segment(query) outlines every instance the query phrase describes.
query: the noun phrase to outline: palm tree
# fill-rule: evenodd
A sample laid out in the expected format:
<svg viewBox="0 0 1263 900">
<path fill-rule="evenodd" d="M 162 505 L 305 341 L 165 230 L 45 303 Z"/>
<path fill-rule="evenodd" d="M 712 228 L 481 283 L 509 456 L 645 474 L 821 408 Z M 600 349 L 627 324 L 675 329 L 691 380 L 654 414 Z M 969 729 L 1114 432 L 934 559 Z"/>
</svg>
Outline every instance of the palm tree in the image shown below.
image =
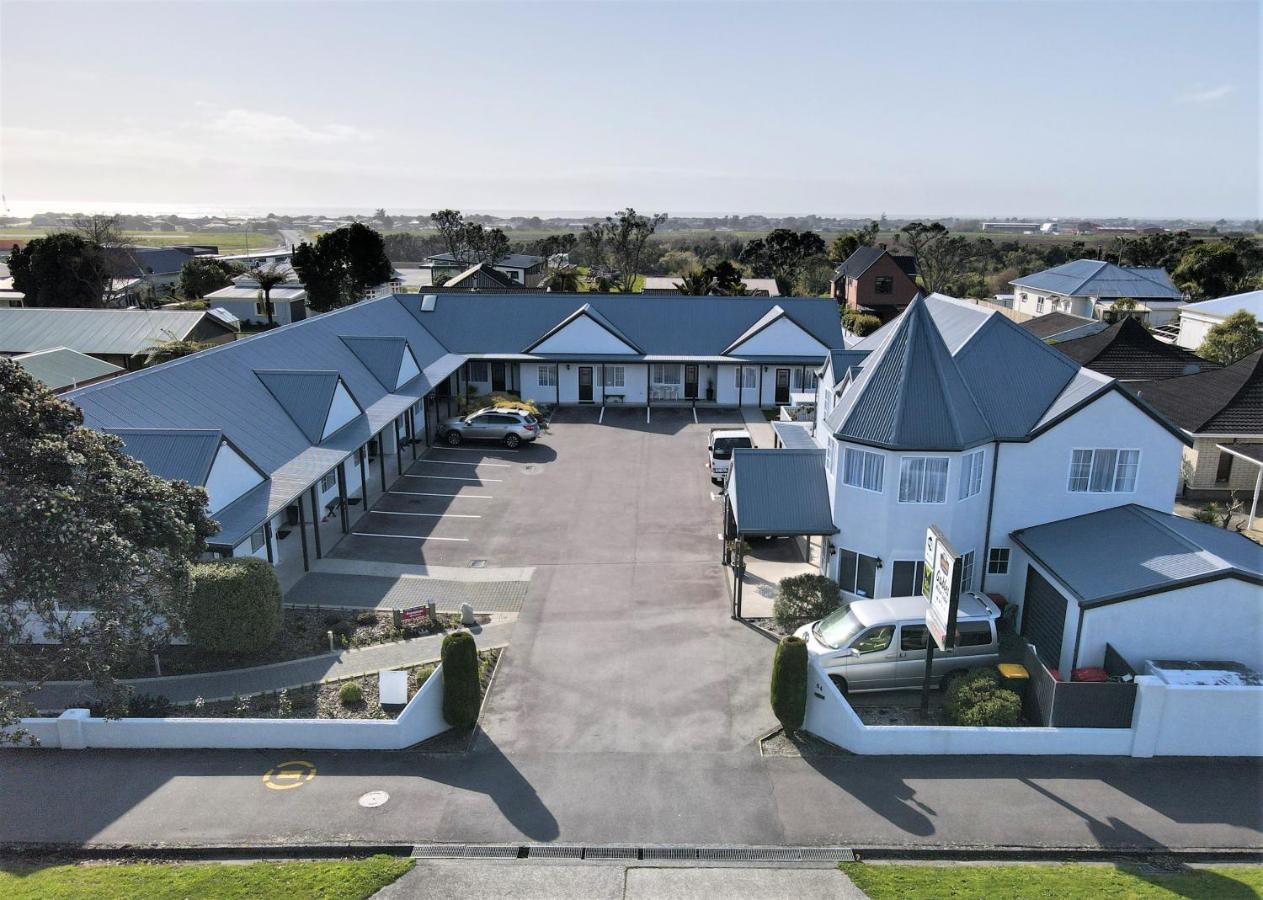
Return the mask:
<svg viewBox="0 0 1263 900">
<path fill-rule="evenodd" d="M 706 269 L 686 273 L 676 285 L 682 295 L 703 296 L 710 294 L 715 285 L 713 273 Z"/>
<path fill-rule="evenodd" d="M 561 267 L 551 271 L 545 281 L 545 285 L 549 291 L 560 292 L 575 292 L 579 290 L 579 278 L 577 270 L 572 267 Z"/>
<path fill-rule="evenodd" d="M 251 276 L 258 284 L 263 294 L 268 326 L 275 325 L 273 307 L 270 297 L 270 291 L 276 286 L 285 282 L 288 278 L 288 271 L 274 263 L 265 269 L 260 265 L 251 270 Z"/>
<path fill-rule="evenodd" d="M 207 349 L 211 345 L 194 340 L 177 338 L 171 331 L 163 330 L 165 338 L 152 344 L 146 355 L 145 365 L 150 366 L 166 362 Z"/>
</svg>

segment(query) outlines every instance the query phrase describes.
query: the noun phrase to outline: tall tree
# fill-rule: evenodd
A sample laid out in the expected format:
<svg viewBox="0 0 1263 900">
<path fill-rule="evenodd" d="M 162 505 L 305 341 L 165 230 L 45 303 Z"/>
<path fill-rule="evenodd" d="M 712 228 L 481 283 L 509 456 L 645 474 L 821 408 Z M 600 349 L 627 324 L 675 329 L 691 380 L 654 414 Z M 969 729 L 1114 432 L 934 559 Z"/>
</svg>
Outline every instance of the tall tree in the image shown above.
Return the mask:
<svg viewBox="0 0 1263 900">
<path fill-rule="evenodd" d="M 201 299 L 209 293 L 230 285 L 232 277 L 238 272 L 232 265 L 221 260 L 207 257 L 192 257 L 183 264 L 177 288 L 178 294 L 185 299 Z"/>
<path fill-rule="evenodd" d="M 440 235 L 447 252 L 458 261 L 463 261 L 465 257 L 467 232 L 462 213 L 457 210 L 445 209 L 429 215 Z"/>
<path fill-rule="evenodd" d="M 467 224 L 464 240 L 466 248 L 464 261 L 471 265 L 478 263 L 493 266 L 509 254 L 510 248 L 509 240 L 502 230 L 498 228 L 487 229 L 478 224 Z"/>
<path fill-rule="evenodd" d="M 207 516 L 205 490 L 158 478 L 123 452 L 119 437 L 84 428 L 81 411 L 44 388 L 14 362 L 0 358 L 0 490 L 0 618 L 0 681 L 39 682 L 50 677 L 89 678 L 115 711 L 123 699 L 112 674 L 120 663 L 164 644 L 182 622 L 191 565 L 217 527 Z M 59 641 L 56 655 L 31 655 L 22 640 L 34 628 Z M 21 708 L 20 690 L 0 690 L 0 725 L 14 721 Z M 71 611 L 92 611 L 90 617 L 72 616 Z"/>
<path fill-rule="evenodd" d="M 853 254 L 859 247 L 874 246 L 880 229 L 879 222 L 870 221 L 868 225 L 858 228 L 837 236 L 829 245 L 827 254 L 829 262 L 835 266 L 839 265 Z"/>
<path fill-rule="evenodd" d="M 899 239 L 915 259 L 921 285 L 929 292 L 950 292 L 973 265 L 986 259 L 994 248 L 989 240 L 970 241 L 965 237 L 953 234 L 939 222 L 926 225 L 920 222 L 913 222 L 904 226 L 899 233 Z"/>
<path fill-rule="evenodd" d="M 751 267 L 757 277 L 774 277 L 782 294 L 792 294 L 797 287 L 805 264 L 813 258 L 823 256 L 826 249 L 823 239 L 815 232 L 809 231 L 796 232 L 785 228 L 777 228 L 768 233 L 764 238 L 749 240 L 741 255 L 741 261 Z"/>
<path fill-rule="evenodd" d="M 105 294 L 110 278 L 110 266 L 102 249 L 80 235 L 67 232 L 60 232 L 33 239 L 10 256 L 9 266 L 16 290 L 24 293 L 26 306 L 96 308 L 105 306 Z"/>
<path fill-rule="evenodd" d="M 1196 299 L 1214 298 L 1251 290 L 1263 274 L 1263 250 L 1256 240 L 1241 237 L 1197 243 L 1183 251 L 1172 273 L 1172 279 L 1178 287 Z"/>
<path fill-rule="evenodd" d="M 1197 351 L 1199 356 L 1227 365 L 1237 361 L 1263 347 L 1263 334 L 1260 334 L 1260 325 L 1255 316 L 1246 310 L 1238 310 L 1210 329 Z"/>
<path fill-rule="evenodd" d="M 660 225 L 667 220 L 667 214 L 656 214 L 649 216 L 638 214 L 634 208 L 628 207 L 618 213 L 616 217 L 606 217 L 605 221 L 584 226 L 585 244 L 604 268 L 611 273 L 620 291 L 630 293 L 634 288 L 639 274 L 646 243 Z"/>
<path fill-rule="evenodd" d="M 268 326 L 275 325 L 274 310 L 270 294 L 273 288 L 285 282 L 288 277 L 288 272 L 276 263 L 266 267 L 257 266 L 251 270 L 250 275 L 255 280 L 263 294 Z"/>
<path fill-rule="evenodd" d="M 314 244 L 304 242 L 294 249 L 292 264 L 308 292 L 308 301 L 313 310 L 321 312 L 359 301 L 370 288 L 389 280 L 393 269 L 386 256 L 384 243 L 379 233 L 360 223 L 354 223 L 319 236 Z"/>
</svg>

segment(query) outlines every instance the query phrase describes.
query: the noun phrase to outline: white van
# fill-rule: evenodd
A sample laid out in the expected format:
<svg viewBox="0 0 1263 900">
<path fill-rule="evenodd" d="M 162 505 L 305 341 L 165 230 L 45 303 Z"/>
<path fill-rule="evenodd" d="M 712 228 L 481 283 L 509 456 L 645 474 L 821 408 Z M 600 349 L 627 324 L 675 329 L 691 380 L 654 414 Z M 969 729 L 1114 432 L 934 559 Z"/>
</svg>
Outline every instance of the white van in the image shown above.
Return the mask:
<svg viewBox="0 0 1263 900">
<path fill-rule="evenodd" d="M 708 464 L 712 482 L 720 483 L 730 468 L 733 450 L 753 447 L 752 438 L 746 429 L 728 429 L 716 428 L 711 430 L 708 445 Z"/>
<path fill-rule="evenodd" d="M 856 600 L 845 604 L 827 617 L 800 628 L 795 634 L 807 642 L 808 650 L 843 693 L 921 688 L 924 678 L 927 641 L 931 640 L 925 623 L 926 601 L 922 596 Z M 949 651 L 935 650 L 932 665 L 932 680 L 941 687 L 971 668 L 996 665 L 999 655 L 997 624 L 1001 612 L 991 600 L 975 592 L 961 594 L 958 610 L 955 648 Z"/>
</svg>

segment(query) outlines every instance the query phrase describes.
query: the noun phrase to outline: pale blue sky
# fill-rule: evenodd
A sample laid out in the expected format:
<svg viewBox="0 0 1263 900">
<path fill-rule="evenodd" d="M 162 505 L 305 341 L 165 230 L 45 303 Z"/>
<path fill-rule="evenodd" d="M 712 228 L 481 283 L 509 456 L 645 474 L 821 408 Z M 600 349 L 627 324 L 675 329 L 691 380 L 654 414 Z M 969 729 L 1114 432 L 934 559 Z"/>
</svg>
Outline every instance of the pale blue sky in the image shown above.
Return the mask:
<svg viewBox="0 0 1263 900">
<path fill-rule="evenodd" d="M 1050 0 L 999 2 L 672 3 L 400 2 L 73 3 L 0 1 L 0 184 L 11 205 L 33 201 L 283 207 L 462 208 L 468 210 L 607 210 L 627 205 L 669 212 L 1071 216 L 1260 216 L 1259 2 L 1077 2 Z"/>
</svg>

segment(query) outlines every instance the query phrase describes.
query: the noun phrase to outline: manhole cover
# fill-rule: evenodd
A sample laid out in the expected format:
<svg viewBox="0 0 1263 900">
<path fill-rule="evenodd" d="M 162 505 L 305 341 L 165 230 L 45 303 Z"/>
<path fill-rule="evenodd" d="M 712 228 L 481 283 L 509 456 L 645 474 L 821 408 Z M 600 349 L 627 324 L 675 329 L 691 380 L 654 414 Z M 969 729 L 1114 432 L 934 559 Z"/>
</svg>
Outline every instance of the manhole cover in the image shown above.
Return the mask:
<svg viewBox="0 0 1263 900">
<path fill-rule="evenodd" d="M 360 797 L 358 802 L 361 807 L 368 808 L 373 808 L 382 806 L 388 801 L 389 797 L 388 792 L 378 790 L 366 793 Z"/>
</svg>

